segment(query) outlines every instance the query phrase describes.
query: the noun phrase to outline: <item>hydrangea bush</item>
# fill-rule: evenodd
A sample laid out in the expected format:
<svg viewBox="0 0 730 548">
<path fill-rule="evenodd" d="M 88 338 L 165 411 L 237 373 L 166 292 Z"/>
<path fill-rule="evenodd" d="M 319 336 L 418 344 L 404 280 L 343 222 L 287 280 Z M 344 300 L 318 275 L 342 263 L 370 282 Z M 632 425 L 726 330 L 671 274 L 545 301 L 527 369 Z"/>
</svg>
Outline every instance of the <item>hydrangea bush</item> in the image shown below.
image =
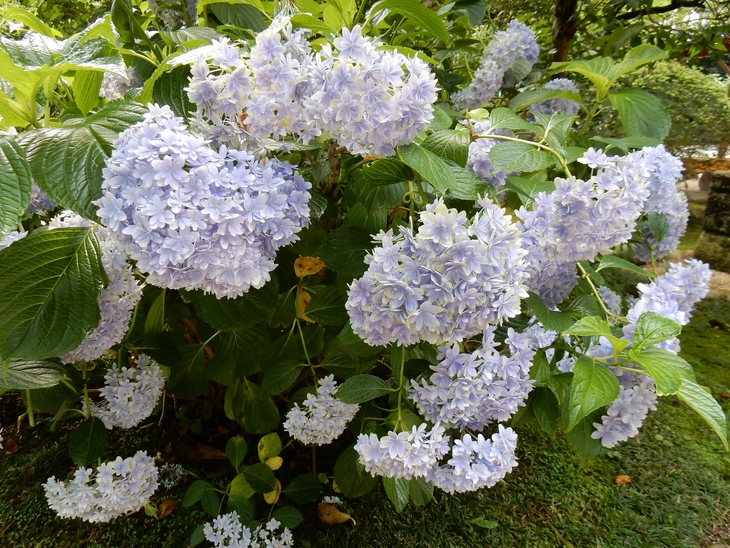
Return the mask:
<svg viewBox="0 0 730 548">
<path fill-rule="evenodd" d="M 667 55 L 648 44 L 629 49 L 621 60 L 605 58 L 546 66 L 534 33 L 518 20 L 501 29 L 478 27 L 453 3 L 437 14 L 415 1 L 390 11 L 382 5 L 342 12 L 299 13 L 292 5 L 272 14 L 235 2 L 227 12 L 189 2 L 143 14 L 118 0 L 109 15 L 64 41 L 28 16 L 25 36 L 0 46 L 9 65 L 0 100 L 0 152 L 5 166 L 0 172 L 0 357 L 3 363 L 2 389 L 23 394 L 30 428 L 40 419 L 72 423 L 69 450 L 76 471 L 60 470 L 44 484 L 49 505 L 60 517 L 102 522 L 140 510 L 184 481 L 183 506 L 201 505 L 213 522 L 191 527 L 191 545 L 207 541 L 216 546 L 292 546 L 301 503 L 361 496 L 380 483 L 397 510 L 433 499 L 434 486 L 450 494 L 492 487 L 519 464 L 521 422 L 536 419 L 549 435 L 562 430 L 585 458 L 639 435 L 643 421 L 662 396 L 675 395 L 702 416 L 727 446 L 724 412 L 679 355 L 679 332 L 709 288 L 709 267 L 697 261 L 664 264 L 687 227 L 687 202 L 676 189 L 683 167 L 660 143 L 669 130 L 662 104 L 647 92 L 613 88 L 618 79 Z M 193 481 L 177 463 L 157 463 L 151 447 L 132 455 L 111 455 L 107 439 L 165 413 L 167 394 L 215 403 L 226 431 L 237 430 L 224 447 L 236 477 Z M 597 114 L 614 109 L 612 137 L 592 134 Z M 613 273 L 628 270 L 638 281 L 629 294 L 617 293 Z M 316 479 L 316 451 L 331 452 L 334 466 Z M 239 8 L 256 11 L 265 25 L 227 17 Z M 450 52 L 488 34 L 483 51 Z M 64 402 L 51 395 L 60 384 L 74 389 Z M 292 465 L 282 469 L 282 446 L 291 446 Z M 575 80 L 549 78 L 557 72 L 576 72 Z M 34 407 L 59 411 L 54 416 L 39 415 Z"/>
</svg>

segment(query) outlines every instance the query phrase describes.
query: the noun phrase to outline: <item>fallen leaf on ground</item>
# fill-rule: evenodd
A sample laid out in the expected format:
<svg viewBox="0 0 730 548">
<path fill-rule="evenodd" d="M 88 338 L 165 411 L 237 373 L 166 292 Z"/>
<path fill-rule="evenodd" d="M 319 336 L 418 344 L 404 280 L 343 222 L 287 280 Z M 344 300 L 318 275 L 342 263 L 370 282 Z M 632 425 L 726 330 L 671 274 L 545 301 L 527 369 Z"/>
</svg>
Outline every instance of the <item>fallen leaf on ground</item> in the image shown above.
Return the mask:
<svg viewBox="0 0 730 548">
<path fill-rule="evenodd" d="M 14 438 L 10 438 L 5 442 L 4 447 L 4 449 L 7 454 L 12 454 L 16 453 L 19 449 L 19 447 Z"/>
<path fill-rule="evenodd" d="M 332 525 L 342 523 L 351 520 L 355 524 L 356 524 L 355 520 L 348 514 L 340 511 L 333 504 L 325 503 L 318 504 L 317 512 L 320 519 L 322 522 Z"/>
<path fill-rule="evenodd" d="M 188 458 L 191 460 L 228 460 L 228 455 L 224 452 L 218 449 L 201 444 L 197 444 L 188 451 Z"/>
<path fill-rule="evenodd" d="M 627 475 L 619 475 L 615 477 L 615 483 L 618 485 L 624 485 L 631 482 L 631 478 Z"/>
<path fill-rule="evenodd" d="M 160 503 L 157 507 L 157 521 L 161 520 L 168 516 L 176 510 L 178 509 L 178 504 L 176 500 L 171 498 L 168 498 Z"/>
</svg>

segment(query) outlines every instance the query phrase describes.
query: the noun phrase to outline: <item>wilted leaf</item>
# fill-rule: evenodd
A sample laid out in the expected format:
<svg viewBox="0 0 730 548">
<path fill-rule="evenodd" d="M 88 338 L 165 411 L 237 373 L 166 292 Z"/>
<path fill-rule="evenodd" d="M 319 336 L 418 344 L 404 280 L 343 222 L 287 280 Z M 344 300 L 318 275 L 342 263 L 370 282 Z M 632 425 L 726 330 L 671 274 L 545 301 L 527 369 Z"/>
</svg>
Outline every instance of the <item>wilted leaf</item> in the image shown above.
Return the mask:
<svg viewBox="0 0 730 548">
<path fill-rule="evenodd" d="M 163 519 L 171 514 L 178 509 L 178 504 L 176 500 L 171 498 L 168 498 L 160 503 L 157 507 L 157 513 L 156 517 L 158 521 Z"/>
<path fill-rule="evenodd" d="M 215 448 L 201 444 L 197 444 L 188 451 L 188 459 L 196 461 L 203 460 L 228 460 L 229 458 L 225 452 Z"/>
<path fill-rule="evenodd" d="M 353 524 L 356 524 L 355 520 L 348 514 L 340 511 L 337 507 L 332 504 L 326 503 L 322 503 L 318 505 L 317 513 L 321 521 L 330 525 L 337 524 L 352 520 Z"/>
<path fill-rule="evenodd" d="M 297 317 L 311 323 L 315 323 L 313 320 L 305 315 L 305 310 L 308 304 L 312 297 L 306 290 L 300 289 L 297 294 L 296 299 L 296 305 Z"/>
<path fill-rule="evenodd" d="M 272 491 L 264 494 L 264 499 L 267 504 L 272 505 L 276 504 L 280 496 L 281 492 L 281 485 L 279 481 L 280 480 L 276 480 L 276 488 Z"/>
<path fill-rule="evenodd" d="M 319 259 L 312 257 L 300 257 L 295 260 L 294 266 L 295 273 L 298 278 L 318 273 L 325 265 L 325 263 Z"/>
</svg>

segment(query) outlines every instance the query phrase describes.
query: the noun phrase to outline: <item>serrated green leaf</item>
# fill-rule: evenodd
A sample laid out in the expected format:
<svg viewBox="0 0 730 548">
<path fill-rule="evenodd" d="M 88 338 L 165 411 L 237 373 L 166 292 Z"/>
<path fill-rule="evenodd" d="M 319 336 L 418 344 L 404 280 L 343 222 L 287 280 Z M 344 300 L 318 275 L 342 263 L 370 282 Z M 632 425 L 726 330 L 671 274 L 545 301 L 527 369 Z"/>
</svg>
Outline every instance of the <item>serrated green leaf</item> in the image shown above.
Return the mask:
<svg viewBox="0 0 730 548">
<path fill-rule="evenodd" d="M 425 30 L 432 36 L 441 39 L 446 45 L 450 45 L 452 41 L 451 37 L 442 18 L 422 4 L 416 0 L 383 0 L 373 5 L 369 13 L 369 18 L 371 18 L 379 12 L 386 9 L 391 12 L 400 14 L 410 21 L 413 22 L 416 28 Z"/>
<path fill-rule="evenodd" d="M 575 72 L 583 75 L 589 79 L 595 86 L 599 97 L 605 97 L 605 96 L 616 77 L 614 64 L 613 60 L 607 57 L 598 57 L 585 61 L 576 61 L 553 63 L 551 67 L 553 73 L 564 72 Z"/>
<path fill-rule="evenodd" d="M 527 198 L 531 198 L 535 195 L 541 192 L 548 194 L 552 193 L 556 189 L 554 181 L 543 181 L 528 179 L 516 176 L 509 176 L 506 188 L 514 191 Z"/>
<path fill-rule="evenodd" d="M 517 131 L 523 131 L 534 132 L 540 129 L 539 126 L 535 125 L 529 123 L 519 116 L 511 109 L 503 107 L 495 108 L 489 113 L 490 129 L 490 133 L 497 129 L 509 129 Z"/>
<path fill-rule="evenodd" d="M 559 408 L 558 399 L 550 388 L 546 387 L 536 387 L 533 389 L 532 404 L 532 409 L 542 428 L 551 436 L 555 434 L 557 427 L 559 415 Z"/>
<path fill-rule="evenodd" d="M 434 118 L 430 124 L 428 128 L 433 131 L 436 131 L 450 128 L 453 124 L 453 120 L 445 110 L 441 108 L 434 104 L 433 108 L 433 112 Z"/>
<path fill-rule="evenodd" d="M 476 176 L 473 172 L 464 168 L 450 160 L 446 160 L 446 164 L 451 170 L 456 182 L 456 186 L 447 192 L 447 196 L 453 198 L 470 201 L 475 200 L 483 196 L 494 196 L 494 187 Z"/>
<path fill-rule="evenodd" d="M 411 144 L 404 147 L 399 147 L 399 152 L 403 162 L 420 174 L 422 178 L 426 180 L 439 192 L 444 193 L 448 190 L 456 188 L 457 182 L 451 170 L 445 160 L 428 150 L 412 142 Z"/>
<path fill-rule="evenodd" d="M 434 485 L 422 477 L 408 479 L 408 489 L 410 500 L 417 506 L 424 506 L 433 499 Z"/>
<path fill-rule="evenodd" d="M 312 502 L 318 499 L 322 486 L 319 481 L 308 474 L 299 474 L 282 492 L 285 494 L 293 501 L 299 504 L 304 504 Z"/>
<path fill-rule="evenodd" d="M 612 105 L 618 112 L 624 130 L 628 136 L 641 136 L 654 138 L 661 141 L 666 138 L 671 127 L 671 119 L 668 112 L 659 99 L 644 90 L 632 89 L 624 89 L 608 95 L 609 99 Z"/>
<path fill-rule="evenodd" d="M 620 139 L 615 138 L 611 137 L 597 136 L 592 136 L 590 140 L 610 145 L 607 147 L 605 147 L 601 150 L 607 151 L 611 148 L 614 147 L 620 150 L 624 153 L 628 153 L 629 148 L 627 144 Z"/>
<path fill-rule="evenodd" d="M 62 355 L 75 348 L 98 324 L 100 316 L 98 298 L 102 285 L 107 280 L 101 262 L 101 251 L 91 226 L 48 230 L 38 230 L 0 251 L 0 356 L 6 359 L 14 358 L 39 359 Z"/>
<path fill-rule="evenodd" d="M 629 73 L 646 64 L 658 60 L 668 58 L 668 53 L 662 49 L 656 46 L 648 44 L 642 44 L 629 50 L 622 61 L 615 66 L 615 78 Z"/>
<path fill-rule="evenodd" d="M 571 430 L 566 432 L 566 437 L 574 448 L 578 451 L 583 467 L 591 459 L 599 455 L 603 449 L 600 440 L 592 437 L 592 435 L 595 430 L 594 423 L 601 422 L 602 412 L 597 410 L 587 416 L 576 425 Z"/>
<path fill-rule="evenodd" d="M 451 160 L 463 168 L 467 164 L 470 141 L 470 137 L 468 132 L 445 129 L 444 130 L 436 131 L 427 137 L 421 144 L 422 147 L 430 151 L 443 158 Z"/>
<path fill-rule="evenodd" d="M 614 401 L 619 393 L 619 384 L 615 375 L 604 366 L 595 362 L 588 357 L 582 356 L 576 362 L 573 368 L 573 379 L 570 392 L 568 431 L 575 427 L 582 419 L 597 409 Z"/>
<path fill-rule="evenodd" d="M 339 274 L 355 276 L 362 275 L 368 267 L 363 261 L 367 252 L 373 248 L 372 237 L 366 230 L 351 228 L 341 228 L 332 232 L 319 248 L 317 256 L 330 268 Z"/>
<path fill-rule="evenodd" d="M 546 329 L 561 332 L 565 331 L 571 327 L 574 323 L 570 316 L 564 312 L 554 311 L 550 310 L 547 306 L 537 294 L 530 292 L 528 298 L 524 301 L 530 308 L 532 312 L 540 322 Z"/>
<path fill-rule="evenodd" d="M 669 231 L 670 225 L 668 217 L 662 213 L 650 213 L 647 218 L 647 225 L 651 231 L 655 238 L 657 243 L 664 239 Z"/>
<path fill-rule="evenodd" d="M 163 289 L 152 303 L 145 319 L 144 328 L 144 335 L 146 339 L 164 331 L 165 327 L 165 303 L 168 293 L 166 289 Z"/>
<path fill-rule="evenodd" d="M 207 492 L 211 492 L 215 493 L 215 486 L 206 481 L 200 480 L 195 480 L 190 486 L 186 492 L 182 502 L 183 507 L 189 507 L 200 501 Z"/>
<path fill-rule="evenodd" d="M 632 343 L 634 349 L 639 349 L 646 346 L 651 346 L 670 338 L 678 336 L 681 331 L 681 326 L 679 323 L 654 312 L 643 312 L 636 321 L 636 326 L 633 334 Z"/>
<path fill-rule="evenodd" d="M 347 299 L 345 294 L 341 292 L 339 288 L 335 286 L 326 286 L 318 289 L 317 290 L 307 305 L 305 311 L 305 315 L 316 322 L 328 325 L 341 325 L 347 323 L 348 319 L 348 315 L 344 305 Z"/>
<path fill-rule="evenodd" d="M 710 426 L 715 432 L 721 440 L 727 451 L 730 450 L 727 439 L 726 426 L 726 417 L 722 408 L 712 396 L 700 385 L 686 379 L 684 379 L 678 392 L 677 396 L 702 417 Z"/>
<path fill-rule="evenodd" d="M 238 469 L 247 453 L 247 444 L 244 438 L 240 436 L 234 436 L 228 440 L 225 451 L 228 456 L 230 461 L 234 468 Z"/>
<path fill-rule="evenodd" d="M 62 38 L 63 34 L 59 31 L 51 27 L 25 8 L 10 5 L 6 5 L 3 10 L 3 17 L 8 20 L 20 22 L 29 29 L 38 33 L 51 37 Z"/>
<path fill-rule="evenodd" d="M 239 499 L 247 499 L 256 493 L 255 492 L 246 479 L 245 474 L 241 472 L 235 477 L 231 483 L 229 492 L 232 498 Z"/>
<path fill-rule="evenodd" d="M 300 512 L 296 508 L 289 506 L 283 506 L 274 511 L 271 517 L 281 523 L 281 526 L 289 529 L 293 529 L 303 522 L 304 518 Z"/>
<path fill-rule="evenodd" d="M 390 385 L 382 379 L 373 375 L 361 374 L 346 380 L 339 388 L 337 392 L 337 398 L 346 403 L 353 404 L 359 404 L 376 398 L 389 393 L 392 389 Z"/>
<path fill-rule="evenodd" d="M 409 498 L 409 489 L 408 480 L 404 478 L 397 478 L 383 477 L 382 481 L 385 492 L 389 499 L 393 504 L 397 512 L 400 513 L 407 505 Z"/>
<path fill-rule="evenodd" d="M 492 147 L 489 152 L 489 157 L 493 165 L 495 171 L 522 172 L 534 172 L 549 168 L 554 165 L 554 157 L 549 153 L 541 150 L 530 144 L 519 142 L 501 142 Z"/>
<path fill-rule="evenodd" d="M 285 391 L 295 383 L 305 366 L 295 359 L 289 359 L 277 362 L 264 368 L 264 374 L 262 382 L 262 388 L 268 394 L 274 395 L 279 394 Z"/>
<path fill-rule="evenodd" d="M 65 369 L 63 364 L 58 359 L 48 359 L 46 360 L 35 360 L 31 361 L 19 360 L 9 360 L 7 364 L 2 364 L 2 372 L 0 376 L 0 388 L 12 390 L 38 389 L 54 387 L 59 384 L 61 380 L 65 375 Z"/>
<path fill-rule="evenodd" d="M 180 362 L 171 368 L 171 372 L 168 384 L 170 389 L 173 393 L 188 396 L 198 396 L 206 393 L 209 389 L 207 372 L 206 368 L 205 345 L 201 344 L 195 344 L 191 345 L 184 345 L 180 351 L 181 357 Z"/>
<path fill-rule="evenodd" d="M 222 2 L 208 4 L 208 8 L 218 20 L 224 25 L 230 25 L 238 28 L 251 30 L 256 33 L 262 32 L 268 26 L 262 13 L 252 5 L 244 4 L 235 4 Z"/>
<path fill-rule="evenodd" d="M 16 229 L 27 206 L 31 190 L 31 172 L 23 150 L 11 135 L 0 135 L 0 238 Z"/>
<path fill-rule="evenodd" d="M 577 321 L 577 322 L 563 333 L 578 336 L 612 336 L 611 326 L 604 320 L 595 316 L 586 316 Z"/>
<path fill-rule="evenodd" d="M 365 204 L 359 202 L 348 208 L 342 227 L 362 228 L 372 233 L 378 233 L 382 230 L 385 230 L 387 225 L 387 210 L 382 208 L 376 209 L 370 212 Z"/>
<path fill-rule="evenodd" d="M 276 479 L 274 474 L 270 467 L 262 463 L 258 463 L 253 465 L 244 467 L 242 472 L 246 480 L 253 490 L 258 493 L 267 493 L 276 489 Z"/>
<path fill-rule="evenodd" d="M 99 93 L 103 78 L 103 73 L 99 71 L 85 70 L 78 71 L 74 77 L 73 84 L 74 99 L 77 106 L 85 117 L 90 111 L 96 107 L 99 102 Z"/>
<path fill-rule="evenodd" d="M 292 16 L 291 21 L 293 28 L 304 28 L 324 34 L 338 34 L 337 30 L 317 18 L 305 13 L 299 13 Z"/>
<path fill-rule="evenodd" d="M 333 472 L 334 478 L 339 488 L 343 494 L 349 498 L 357 498 L 366 494 L 374 488 L 380 481 L 365 471 L 359 463 L 359 455 L 355 450 L 353 444 L 341 453 L 335 464 Z"/>
<path fill-rule="evenodd" d="M 108 439 L 108 434 L 103 422 L 98 417 L 89 417 L 80 423 L 69 438 L 69 452 L 73 460 L 77 465 L 82 467 L 96 460 L 102 456 L 106 450 Z"/>
<path fill-rule="evenodd" d="M 582 101 L 579 93 L 567 91 L 552 90 L 543 88 L 541 89 L 521 92 L 511 99 L 509 105 L 512 110 L 518 110 L 550 99 L 561 98 L 572 100 L 580 104 Z"/>
<path fill-rule="evenodd" d="M 634 351 L 629 353 L 629 358 L 635 363 L 645 369 L 655 382 L 656 391 L 657 395 L 662 396 L 676 394 L 683 382 L 683 377 L 685 373 L 684 364 L 679 368 L 675 367 L 676 359 L 666 359 L 666 353 L 685 363 L 681 358 L 668 352 L 653 348 L 646 348 L 638 352 Z"/>
<path fill-rule="evenodd" d="M 215 355 L 209 365 L 207 373 L 209 379 L 229 386 L 245 376 L 258 372 L 264 363 L 268 363 L 266 349 L 270 342 L 267 331 L 263 329 L 243 328 L 233 331 L 228 331 L 220 335 L 214 343 Z"/>
<path fill-rule="evenodd" d="M 280 421 L 279 411 L 270 396 L 264 392 L 260 386 L 245 378 L 228 388 L 224 402 L 224 411 L 229 418 L 238 421 L 250 434 L 263 434 L 276 429 Z"/>
<path fill-rule="evenodd" d="M 649 275 L 644 269 L 626 260 L 614 255 L 604 255 L 601 259 L 599 265 L 596 269 L 597 272 L 607 268 L 617 268 L 637 273 L 648 277 Z"/>
<path fill-rule="evenodd" d="M 185 89 L 188 85 L 190 80 L 190 66 L 186 65 L 176 66 L 172 71 L 164 73 L 154 82 L 152 97 L 153 102 L 157 104 L 164 104 L 170 106 L 175 115 L 188 120 L 191 112 L 195 112 L 196 108 L 189 99 Z"/>
</svg>

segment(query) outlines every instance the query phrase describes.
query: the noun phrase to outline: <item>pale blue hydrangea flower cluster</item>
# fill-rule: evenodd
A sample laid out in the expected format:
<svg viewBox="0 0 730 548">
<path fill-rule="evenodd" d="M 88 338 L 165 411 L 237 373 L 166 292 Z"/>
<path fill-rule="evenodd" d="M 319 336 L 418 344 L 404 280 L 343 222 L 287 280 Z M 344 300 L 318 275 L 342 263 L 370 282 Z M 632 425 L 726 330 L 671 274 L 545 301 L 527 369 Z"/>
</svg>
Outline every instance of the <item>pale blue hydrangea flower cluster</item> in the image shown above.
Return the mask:
<svg viewBox="0 0 730 548">
<path fill-rule="evenodd" d="M 675 321 L 681 325 L 685 325 L 689 322 L 693 308 L 708 292 L 711 273 L 708 265 L 694 258 L 683 263 L 672 263 L 666 273 L 658 277 L 649 284 L 638 284 L 637 288 L 641 294 L 638 300 L 627 313 L 627 318 L 630 323 L 624 327 L 624 338 L 632 340 L 638 318 L 645 312 L 654 312 Z M 659 343 L 659 347 L 675 353 L 679 353 L 679 339 L 675 337 Z"/>
<path fill-rule="evenodd" d="M 529 372 L 535 352 L 530 347 L 530 337 L 525 334 L 516 333 L 512 328 L 508 328 L 508 335 L 504 342 L 509 351 L 509 355 L 501 355 L 494 340 L 494 326 L 490 326 L 485 330 L 481 348 L 469 353 L 460 352 L 458 344 L 440 346 L 438 358 L 439 363 L 431 368 L 434 372 L 428 381 L 422 379 L 420 384 L 413 379 L 409 396 L 425 419 L 451 428 L 481 430 L 495 422 L 507 420 L 523 405 L 533 385 Z"/>
<path fill-rule="evenodd" d="M 539 294 L 548 305 L 555 305 L 567 297 L 577 282 L 574 262 L 594 259 L 596 255 L 607 252 L 613 247 L 628 241 L 648 195 L 648 171 L 640 153 L 633 153 L 623 157 L 609 157 L 591 148 L 578 161 L 598 170 L 586 181 L 574 177 L 555 179 L 556 189 L 551 195 L 543 192 L 536 194 L 531 210 L 523 206 L 516 213 L 521 222 L 517 224 L 522 232 L 524 248 L 529 252 L 527 258 L 530 264 L 530 289 Z"/>
<path fill-rule="evenodd" d="M 342 434 L 348 422 L 352 420 L 359 409 L 358 405 L 345 403 L 336 398 L 337 385 L 332 374 L 319 380 L 319 386 L 316 394 L 308 394 L 301 407 L 296 402 L 289 412 L 283 426 L 291 436 L 305 444 L 325 445 L 331 442 Z"/>
<path fill-rule="evenodd" d="M 495 187 L 496 190 L 500 190 L 505 186 L 509 172 L 505 171 L 495 171 L 492 163 L 489 157 L 489 153 L 494 146 L 500 142 L 498 139 L 491 139 L 486 136 L 491 135 L 515 136 L 511 131 L 504 129 L 499 129 L 491 130 L 491 124 L 489 121 L 479 122 L 471 121 L 471 128 L 472 134 L 481 137 L 469 143 L 468 157 L 466 168 L 473 172 L 476 176 Z"/>
<path fill-rule="evenodd" d="M 411 431 L 396 432 L 392 431 L 380 439 L 376 434 L 360 434 L 355 445 L 355 449 L 359 455 L 359 460 L 365 470 L 371 474 L 386 477 L 409 479 L 419 477 L 427 477 L 438 465 L 438 461 L 450 451 L 449 436 L 444 435 L 446 429 L 437 422 L 430 431 L 425 422 L 419 426 L 413 426 Z"/>
<path fill-rule="evenodd" d="M 163 391 L 165 380 L 162 370 L 155 361 L 144 355 L 140 355 L 137 359 L 137 367 L 123 367 L 119 369 L 116 364 L 105 373 L 105 386 L 99 391 L 104 401 L 100 404 L 91 403 L 91 414 L 101 419 L 108 430 L 117 427 L 126 429 L 134 427 L 151 415 Z M 86 412 L 85 401 L 83 407 Z"/>
<path fill-rule="evenodd" d="M 206 523 L 203 530 L 205 539 L 212 543 L 215 548 L 293 548 L 293 537 L 289 529 L 285 528 L 279 534 L 278 529 L 282 526 L 278 520 L 272 519 L 265 524 L 258 527 L 253 530 L 243 525 L 237 512 L 234 511 L 217 517 L 210 523 Z"/>
<path fill-rule="evenodd" d="M 555 355 L 555 348 L 549 348 L 558 336 L 558 332 L 552 330 L 548 330 L 534 317 L 532 317 L 529 325 L 522 333 L 528 337 L 528 344 L 531 349 L 537 351 L 544 349 L 547 360 L 552 361 Z M 567 351 L 556 363 L 557 368 L 562 372 L 567 372 L 572 371 L 575 360 Z M 572 343 L 571 336 L 567 335 L 563 335 L 563 339 L 570 344 Z"/>
<path fill-rule="evenodd" d="M 515 455 L 517 440 L 517 434 L 511 429 L 499 424 L 498 429 L 488 440 L 480 433 L 474 439 L 471 434 L 464 434 L 462 438 L 455 440 L 451 452 L 451 456 L 446 463 L 431 470 L 426 478 L 436 486 L 449 493 L 462 493 L 492 487 L 514 469 L 518 464 Z"/>
<path fill-rule="evenodd" d="M 227 143 L 252 149 L 265 148 L 286 148 L 288 144 L 275 142 L 287 136 L 295 137 L 306 143 L 323 134 L 334 138 L 351 153 L 366 156 L 389 156 L 394 154 L 396 146 L 410 143 L 417 134 L 426 129 L 433 117 L 433 104 L 437 97 L 436 79 L 425 62 L 390 51 L 377 51 L 378 42 L 362 36 L 359 24 L 351 30 L 344 28 L 341 35 L 334 39 L 334 49 L 328 44 L 313 53 L 302 30 L 292 31 L 288 17 L 279 15 L 270 28 L 258 35 L 249 55 L 222 39 L 201 50 L 199 58 L 194 62 L 188 94 L 192 102 L 198 105 L 199 120 L 206 128 L 207 135 L 217 143 Z"/>
<path fill-rule="evenodd" d="M 580 111 L 580 104 L 570 99 L 562 98 L 552 98 L 530 106 L 530 113 L 535 112 L 549 115 L 559 113 L 568 116 L 574 116 Z M 564 92 L 568 91 L 577 93 L 580 91 L 572 80 L 565 78 L 557 78 L 545 84 L 543 89 Z M 528 118 L 534 121 L 535 117 L 528 114 Z"/>
<path fill-rule="evenodd" d="M 95 360 L 102 356 L 112 347 L 122 340 L 127 331 L 133 311 L 142 296 L 142 290 L 133 275 L 132 269 L 109 230 L 70 211 L 63 211 L 48 223 L 50 229 L 93 226 L 94 232 L 100 245 L 102 265 L 108 278 L 108 285 L 101 289 L 98 299 L 100 314 L 99 324 L 81 343 L 78 347 L 61 357 L 65 363 Z"/>
<path fill-rule="evenodd" d="M 508 25 L 506 30 L 498 31 L 485 49 L 481 63 L 468 87 L 458 92 L 452 96 L 452 102 L 458 109 L 475 109 L 483 106 L 494 97 L 502 86 L 505 73 L 519 59 L 524 59 L 532 66 L 537 61 L 539 50 L 535 34 L 530 28 L 514 19 Z"/>
<path fill-rule="evenodd" d="M 99 92 L 99 96 L 109 101 L 113 101 L 123 99 L 128 92 L 133 89 L 142 87 L 143 83 L 136 72 L 133 67 L 126 67 L 126 76 L 109 72 L 105 72 L 103 76 L 101 86 Z"/>
<path fill-rule="evenodd" d="M 644 205 L 643 210 L 645 214 L 659 213 L 665 216 L 669 225 L 666 235 L 658 243 L 647 224 L 642 227 L 644 235 L 652 246 L 655 260 L 661 259 L 676 248 L 686 229 L 689 218 L 689 210 L 686 195 L 677 189 L 677 183 L 682 177 L 683 165 L 681 160 L 667 151 L 663 145 L 655 147 L 645 147 L 641 152 L 643 159 L 649 170 L 649 190 L 650 194 Z M 642 242 L 634 245 L 634 251 L 637 257 L 645 262 L 649 262 L 651 257 L 647 242 Z"/>
<path fill-rule="evenodd" d="M 598 286 L 597 291 L 606 308 L 611 314 L 620 315 L 622 310 L 622 300 L 621 296 L 606 286 Z"/>
<path fill-rule="evenodd" d="M 39 186 L 33 181 L 30 197 L 25 214 L 27 216 L 34 214 L 41 216 L 45 215 L 57 207 L 57 204 L 49 198 L 47 194 L 41 190 Z"/>
<path fill-rule="evenodd" d="M 304 180 L 290 164 L 274 159 L 259 162 L 247 153 L 222 147 L 217 152 L 187 130 L 181 118 L 175 117 L 169 107 L 151 106 L 143 120 L 121 134 L 103 172 L 103 196 L 96 202 L 100 219 L 119 241 L 123 250 L 136 262 L 139 269 L 149 273 L 148 282 L 166 288 L 202 289 L 219 297 L 238 297 L 252 288 L 262 287 L 270 278 L 270 273 L 276 266 L 274 260 L 277 249 L 298 239 L 297 233 L 309 224 L 309 183 Z"/>
<path fill-rule="evenodd" d="M 63 518 L 79 518 L 88 522 L 107 522 L 117 517 L 138 511 L 147 503 L 158 487 L 158 472 L 153 458 L 140 451 L 125 460 L 118 456 L 116 460 L 103 463 L 94 470 L 90 468 L 81 468 L 76 471 L 73 479 L 67 482 L 59 481 L 52 477 L 43 485 L 50 508 Z"/>
<path fill-rule="evenodd" d="M 428 205 L 420 215 L 421 224 L 416 232 L 402 227 L 398 236 L 391 231 L 381 233 L 375 238 L 379 245 L 365 258 L 369 266 L 363 277 L 351 283 L 346 305 L 354 332 L 371 345 L 386 345 L 395 342 L 403 346 L 423 341 L 438 344 L 460 341 L 482 332 L 488 324 L 497 324 L 520 313 L 520 300 L 526 297 L 527 276 L 525 255 L 517 228 L 505 212 L 489 200 L 483 198 L 480 202 L 482 209 L 469 224 L 465 213 L 449 208 L 440 200 Z"/>
</svg>

